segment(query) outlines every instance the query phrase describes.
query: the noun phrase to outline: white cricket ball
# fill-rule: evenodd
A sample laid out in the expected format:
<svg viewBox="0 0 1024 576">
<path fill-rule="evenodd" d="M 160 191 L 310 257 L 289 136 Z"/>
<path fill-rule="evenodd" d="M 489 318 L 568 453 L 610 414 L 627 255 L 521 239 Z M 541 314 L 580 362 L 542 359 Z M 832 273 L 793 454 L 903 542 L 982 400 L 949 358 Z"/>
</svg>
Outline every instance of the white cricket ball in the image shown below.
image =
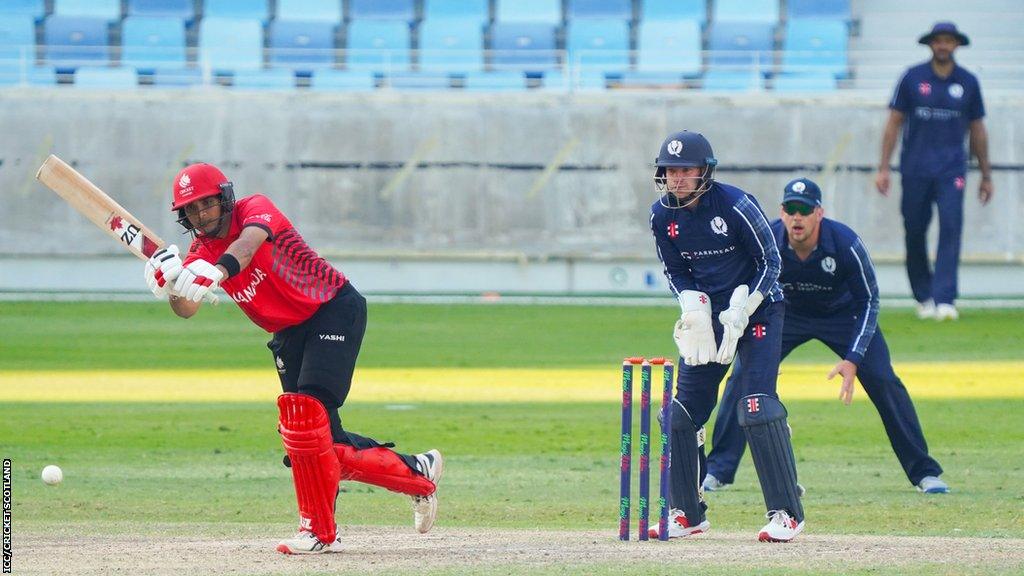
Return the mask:
<svg viewBox="0 0 1024 576">
<path fill-rule="evenodd" d="M 55 465 L 48 465 L 42 470 L 41 477 L 43 482 L 48 485 L 56 485 L 61 483 L 63 479 L 63 474 L 61 469 Z"/>
</svg>

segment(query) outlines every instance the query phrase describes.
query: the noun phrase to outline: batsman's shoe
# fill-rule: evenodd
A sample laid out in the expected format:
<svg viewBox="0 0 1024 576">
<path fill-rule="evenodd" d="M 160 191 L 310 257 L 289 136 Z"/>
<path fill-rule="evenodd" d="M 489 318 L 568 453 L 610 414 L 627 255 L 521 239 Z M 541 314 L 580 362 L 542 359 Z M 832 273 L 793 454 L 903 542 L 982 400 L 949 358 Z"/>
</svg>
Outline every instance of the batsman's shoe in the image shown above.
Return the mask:
<svg viewBox="0 0 1024 576">
<path fill-rule="evenodd" d="M 425 477 L 435 484 L 435 491 L 429 496 L 413 496 L 414 526 L 419 533 L 427 533 L 433 525 L 436 518 L 438 506 L 438 499 L 436 489 L 437 485 L 443 474 L 443 458 L 440 452 L 435 449 L 415 456 L 419 468 Z"/>
<path fill-rule="evenodd" d="M 951 304 L 938 304 L 935 308 L 934 318 L 938 321 L 943 321 L 947 320 L 954 321 L 958 320 L 959 314 L 955 306 Z"/>
<path fill-rule="evenodd" d="M 936 318 L 936 307 L 932 299 L 929 299 L 924 302 L 918 302 L 916 305 L 916 313 L 918 318 L 923 320 Z"/>
<path fill-rule="evenodd" d="M 950 492 L 948 485 L 938 477 L 934 476 L 926 476 L 917 485 L 917 489 L 921 492 L 927 494 L 944 494 Z"/>
<path fill-rule="evenodd" d="M 342 552 L 340 538 L 331 543 L 323 543 L 311 532 L 307 530 L 300 530 L 294 537 L 283 540 L 278 544 L 276 550 L 284 554 L 314 554 L 335 553 Z"/>
<path fill-rule="evenodd" d="M 710 522 L 706 519 L 695 526 L 691 526 L 684 513 L 678 509 L 672 509 L 669 514 L 668 523 L 668 536 L 670 539 L 690 536 L 707 532 L 710 527 Z M 650 528 L 648 532 L 649 538 L 656 539 L 659 535 L 657 524 L 654 528 Z"/>
<path fill-rule="evenodd" d="M 762 542 L 789 542 L 799 534 L 804 529 L 804 521 L 798 522 L 793 518 L 784 510 L 771 510 L 766 515 L 769 519 L 768 524 L 762 528 L 757 539 Z"/>
<path fill-rule="evenodd" d="M 722 482 L 714 476 L 710 474 L 707 474 L 702 485 L 705 492 L 712 492 L 724 489 L 732 484 Z"/>
</svg>

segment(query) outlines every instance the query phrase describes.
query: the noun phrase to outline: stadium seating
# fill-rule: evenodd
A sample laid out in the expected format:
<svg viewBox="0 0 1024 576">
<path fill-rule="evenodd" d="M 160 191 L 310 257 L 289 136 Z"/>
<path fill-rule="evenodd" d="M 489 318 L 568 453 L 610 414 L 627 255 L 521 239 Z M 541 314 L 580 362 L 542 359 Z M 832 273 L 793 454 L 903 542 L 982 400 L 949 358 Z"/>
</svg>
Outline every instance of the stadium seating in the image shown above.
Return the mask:
<svg viewBox="0 0 1024 576">
<path fill-rule="evenodd" d="M 44 0 L 4 0 L 0 5 L 0 17 L 7 15 L 12 15 L 29 16 L 38 21 L 42 19 L 46 13 L 46 9 Z"/>
<path fill-rule="evenodd" d="M 713 22 L 717 23 L 728 21 L 753 21 L 776 25 L 780 20 L 779 0 L 716 0 L 714 3 Z"/>
<path fill-rule="evenodd" d="M 247 20 L 254 19 L 263 22 L 267 21 L 269 15 L 267 0 L 204 0 L 203 18 L 213 17 L 217 18 Z"/>
<path fill-rule="evenodd" d="M 0 66 L 9 66 L 20 68 L 22 61 L 30 63 L 35 60 L 35 26 L 33 16 L 27 15 L 0 15 Z"/>
<path fill-rule="evenodd" d="M 269 58 L 271 65 L 285 67 L 301 71 L 307 71 L 317 68 L 329 67 L 335 64 L 335 35 L 337 24 L 326 21 L 293 21 L 277 19 L 270 25 L 269 36 Z"/>
<path fill-rule="evenodd" d="M 154 87 L 167 88 L 178 88 L 196 86 L 203 84 L 203 74 L 198 68 L 186 68 L 159 68 L 155 70 L 152 76 L 152 82 Z"/>
<path fill-rule="evenodd" d="M 338 0 L 277 0 L 276 20 L 290 20 L 310 22 L 325 22 L 337 25 L 342 22 L 342 2 Z"/>
<path fill-rule="evenodd" d="M 719 70 L 709 70 L 703 78 L 702 87 L 705 91 L 752 91 L 762 89 L 763 85 L 762 75 L 747 71 Z"/>
<path fill-rule="evenodd" d="M 475 19 L 465 20 L 448 20 L 435 18 L 424 20 L 419 29 L 419 68 L 424 71 L 438 71 L 467 72 L 481 70 L 484 64 L 483 41 L 483 29 L 481 23 Z"/>
<path fill-rule="evenodd" d="M 806 72 L 813 71 L 830 73 L 838 77 L 845 77 L 848 73 L 848 64 L 847 51 L 848 33 L 846 23 L 840 20 L 814 19 L 794 19 L 787 22 L 782 57 L 782 72 Z"/>
<path fill-rule="evenodd" d="M 193 0 L 128 0 L 127 11 L 127 16 L 170 17 L 176 17 L 185 20 L 191 20 L 195 18 L 194 4 Z"/>
<path fill-rule="evenodd" d="M 744 21 L 728 21 L 724 22 L 714 22 L 711 26 L 708 49 L 710 51 L 708 65 L 712 67 L 730 67 L 735 68 L 756 66 L 768 68 L 772 65 L 773 57 L 771 52 L 774 48 L 774 26 L 768 23 Z"/>
<path fill-rule="evenodd" d="M 566 43 L 570 66 L 580 66 L 582 70 L 610 71 L 621 72 L 629 66 L 629 26 L 625 20 L 583 20 L 573 20 L 567 28 Z"/>
<path fill-rule="evenodd" d="M 398 90 L 447 90 L 451 84 L 451 80 L 448 74 L 433 72 L 401 72 L 403 73 L 392 74 L 386 78 L 386 85 L 391 88 Z"/>
<path fill-rule="evenodd" d="M 318 91 L 371 91 L 375 89 L 376 80 L 373 72 L 325 69 L 315 71 L 311 78 L 310 89 Z"/>
<path fill-rule="evenodd" d="M 352 20 L 370 19 L 389 20 L 400 20 L 408 23 L 413 21 L 416 17 L 414 0 L 349 0 L 349 13 L 348 17 Z"/>
<path fill-rule="evenodd" d="M 566 74 L 559 70 L 546 72 L 543 77 L 543 89 L 548 92 L 565 91 L 585 91 L 604 90 L 607 86 L 607 79 L 604 73 L 597 71 L 588 71 Z"/>
<path fill-rule="evenodd" d="M 525 23 L 544 24 L 552 26 L 560 26 L 562 22 L 562 15 L 561 0 L 496 0 L 496 22 L 501 23 Z"/>
<path fill-rule="evenodd" d="M 59 16 L 76 17 L 88 17 L 101 18 L 106 19 L 109 23 L 121 19 L 121 0 L 55 0 L 54 5 L 54 14 Z"/>
<path fill-rule="evenodd" d="M 477 72 L 469 73 L 465 76 L 464 85 L 465 89 L 471 91 L 492 91 L 525 90 L 526 86 L 526 81 L 523 73 L 509 70 L 504 71 L 484 72 Z"/>
<path fill-rule="evenodd" d="M 77 69 L 74 76 L 74 84 L 75 88 L 96 89 L 132 89 L 138 87 L 138 75 L 135 69 L 122 67 L 105 67 L 82 66 Z"/>
<path fill-rule="evenodd" d="M 818 18 L 837 19 L 849 21 L 851 17 L 850 4 L 850 0 L 786 0 L 786 11 L 788 20 L 799 18 Z"/>
<path fill-rule="evenodd" d="M 642 0 L 640 18 L 642 22 L 690 20 L 694 20 L 703 24 L 707 19 L 706 0 Z"/>
<path fill-rule="evenodd" d="M 773 87 L 776 92 L 823 92 L 834 91 L 837 86 L 835 76 L 830 73 L 811 73 L 801 73 L 781 74 L 774 77 L 773 82 Z"/>
<path fill-rule="evenodd" d="M 411 43 L 409 25 L 403 21 L 354 20 L 349 24 L 347 36 L 346 67 L 351 70 L 367 70 L 378 72 L 407 71 L 410 66 L 410 47 Z"/>
<path fill-rule="evenodd" d="M 54 86 L 57 82 L 56 71 L 53 66 L 30 66 L 26 61 L 25 66 L 19 65 L 6 65 L 0 62 L 0 87 L 7 86 L 29 85 L 46 86 Z"/>
<path fill-rule="evenodd" d="M 632 0 L 568 0 L 567 19 L 571 21 L 578 19 L 590 18 L 599 19 L 610 19 L 633 20 Z"/>
<path fill-rule="evenodd" d="M 551 25 L 532 23 L 523 24 L 496 22 L 492 28 L 492 44 L 493 54 L 491 62 L 496 69 L 513 69 L 539 71 L 555 67 L 558 63 L 555 41 L 555 28 Z"/>
<path fill-rule="evenodd" d="M 232 87 L 239 89 L 266 90 L 292 90 L 295 86 L 295 76 L 291 70 L 283 69 L 265 69 L 261 70 L 239 70 L 233 74 Z"/>
<path fill-rule="evenodd" d="M 176 18 L 130 16 L 122 22 L 122 41 L 123 49 L 121 59 L 122 65 L 143 69 L 184 66 L 186 62 L 186 35 L 183 21 Z"/>
<path fill-rule="evenodd" d="M 637 47 L 638 53 L 636 71 L 639 75 L 645 75 L 647 80 L 654 80 L 657 74 L 666 74 L 666 81 L 675 82 L 681 75 L 690 76 L 700 75 L 702 65 L 701 26 L 699 22 L 694 20 L 670 21 L 655 21 L 645 20 L 639 26 Z"/>
<path fill-rule="evenodd" d="M 261 68 L 263 63 L 263 31 L 261 22 L 254 19 L 244 19 L 205 17 L 201 20 L 198 43 L 200 64 L 211 69 L 216 73 L 225 73 L 237 70 Z"/>
<path fill-rule="evenodd" d="M 451 20 L 469 20 L 483 24 L 490 21 L 490 5 L 489 0 L 424 0 L 424 20 L 429 22 L 440 19 Z"/>
<path fill-rule="evenodd" d="M 89 17 L 71 17 L 52 15 L 46 19 L 44 28 L 44 59 L 50 64 L 57 65 L 62 68 L 73 68 L 84 63 L 103 64 L 110 60 L 109 22 L 105 18 Z"/>
</svg>

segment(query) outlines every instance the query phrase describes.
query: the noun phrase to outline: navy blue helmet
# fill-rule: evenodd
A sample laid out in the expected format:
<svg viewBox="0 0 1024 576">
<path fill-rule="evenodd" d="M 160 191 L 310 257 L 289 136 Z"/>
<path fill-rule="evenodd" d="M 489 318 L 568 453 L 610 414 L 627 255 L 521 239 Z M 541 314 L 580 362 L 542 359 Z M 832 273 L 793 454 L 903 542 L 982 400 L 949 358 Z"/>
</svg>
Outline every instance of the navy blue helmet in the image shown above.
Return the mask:
<svg viewBox="0 0 1024 576">
<path fill-rule="evenodd" d="M 655 162 L 656 172 L 654 177 L 656 189 L 661 195 L 661 203 L 668 208 L 680 208 L 689 206 L 708 190 L 713 182 L 715 168 L 717 164 L 711 145 L 704 136 L 699 133 L 684 130 L 670 135 L 662 144 Z M 682 197 L 674 191 L 668 190 L 666 168 L 689 168 L 691 167 L 703 168 L 698 185 Z"/>
</svg>

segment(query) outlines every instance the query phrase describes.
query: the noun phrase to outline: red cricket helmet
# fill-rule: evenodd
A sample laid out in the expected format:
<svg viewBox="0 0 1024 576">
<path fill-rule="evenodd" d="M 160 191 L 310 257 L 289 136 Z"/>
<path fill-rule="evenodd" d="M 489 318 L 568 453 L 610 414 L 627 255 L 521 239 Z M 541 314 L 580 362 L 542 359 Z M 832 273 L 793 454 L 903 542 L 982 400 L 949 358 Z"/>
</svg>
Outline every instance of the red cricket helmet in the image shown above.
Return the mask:
<svg viewBox="0 0 1024 576">
<path fill-rule="evenodd" d="M 224 193 L 226 187 L 231 189 L 231 183 L 219 169 L 211 164 L 197 163 L 188 166 L 179 172 L 173 184 L 173 194 L 172 211 L 180 210 L 186 205 L 200 199 Z"/>
</svg>

